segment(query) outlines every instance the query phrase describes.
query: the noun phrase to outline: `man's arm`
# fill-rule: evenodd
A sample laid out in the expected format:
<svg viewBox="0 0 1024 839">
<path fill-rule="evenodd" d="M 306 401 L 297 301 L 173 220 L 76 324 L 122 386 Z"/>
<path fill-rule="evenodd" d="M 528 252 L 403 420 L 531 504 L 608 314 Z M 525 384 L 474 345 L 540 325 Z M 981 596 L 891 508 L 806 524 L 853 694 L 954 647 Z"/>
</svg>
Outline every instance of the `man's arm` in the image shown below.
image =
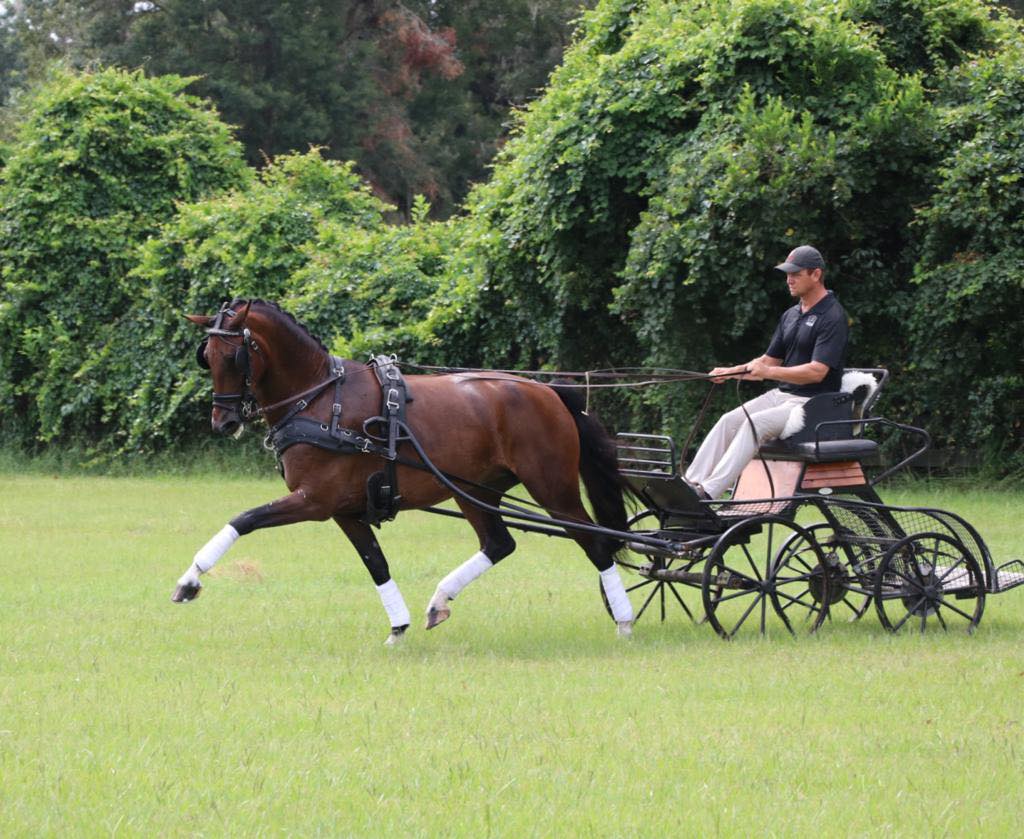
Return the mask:
<svg viewBox="0 0 1024 839">
<path fill-rule="evenodd" d="M 744 379 L 759 380 L 769 379 L 796 385 L 815 384 L 823 381 L 830 369 L 829 365 L 816 361 L 789 367 L 781 367 L 781 360 L 763 356 L 750 362 L 748 373 Z"/>
<path fill-rule="evenodd" d="M 756 364 L 758 369 L 771 367 L 776 368 L 782 364 L 782 359 L 773 357 L 766 354 L 746 363 L 730 367 L 716 367 L 709 372 L 713 382 L 719 384 L 738 378 L 742 380 L 762 380 L 768 376 L 755 376 L 751 374 Z"/>
</svg>

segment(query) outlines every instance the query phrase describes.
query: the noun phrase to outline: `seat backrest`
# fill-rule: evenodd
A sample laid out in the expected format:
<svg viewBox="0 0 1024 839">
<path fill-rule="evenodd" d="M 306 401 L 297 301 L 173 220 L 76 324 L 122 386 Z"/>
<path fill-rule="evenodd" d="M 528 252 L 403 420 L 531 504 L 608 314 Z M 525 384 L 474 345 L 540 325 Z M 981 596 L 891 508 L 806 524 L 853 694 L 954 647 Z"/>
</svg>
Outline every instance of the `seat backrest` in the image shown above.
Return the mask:
<svg viewBox="0 0 1024 839">
<path fill-rule="evenodd" d="M 791 420 L 791 427 L 796 426 L 797 430 L 784 435 L 784 443 L 792 444 L 822 440 L 841 440 L 859 437 L 862 431 L 861 424 L 825 426 L 818 434 L 815 430 L 820 423 L 841 420 L 845 421 L 867 417 L 880 395 L 883 385 L 888 377 L 888 371 L 880 368 L 847 368 L 842 378 L 841 391 L 815 395 L 804 404 L 802 411 Z"/>
<path fill-rule="evenodd" d="M 803 421 L 799 430 L 783 439 L 786 444 L 813 442 L 817 439 L 824 440 L 847 439 L 852 436 L 850 425 L 841 425 L 827 426 L 821 429 L 820 436 L 816 431 L 818 425 L 824 422 L 853 420 L 854 397 L 853 393 L 837 392 L 818 394 L 812 397 L 799 409 L 802 413 Z"/>
</svg>

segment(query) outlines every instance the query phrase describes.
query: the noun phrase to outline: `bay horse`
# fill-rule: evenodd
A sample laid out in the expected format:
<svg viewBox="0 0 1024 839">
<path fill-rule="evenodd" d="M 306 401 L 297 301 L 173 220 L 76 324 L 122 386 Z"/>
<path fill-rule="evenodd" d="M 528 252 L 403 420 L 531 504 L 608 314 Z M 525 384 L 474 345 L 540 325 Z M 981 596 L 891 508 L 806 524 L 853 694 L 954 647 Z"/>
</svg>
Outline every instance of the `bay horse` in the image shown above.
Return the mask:
<svg viewBox="0 0 1024 839">
<path fill-rule="evenodd" d="M 460 373 L 445 375 L 409 375 L 405 380 L 410 395 L 405 422 L 428 459 L 447 475 L 456 476 L 476 503 L 454 494 L 457 505 L 478 536 L 480 551 L 440 580 L 427 608 L 427 630 L 449 618 L 452 600 L 471 582 L 514 551 L 516 544 L 496 507 L 504 493 L 520 482 L 555 519 L 593 524 L 580 499 L 581 476 L 599 525 L 622 532 L 627 529 L 624 481 L 618 471 L 614 443 L 599 422 L 582 410 L 582 400 L 573 392 L 512 375 Z M 336 358 L 292 316 L 268 300 L 235 298 L 215 315 L 186 315 L 207 333 L 197 351 L 197 361 L 212 372 L 213 387 L 212 430 L 229 436 L 241 431 L 246 400 L 253 399 L 272 431 L 294 418 L 351 436 L 365 434 L 364 422 L 381 413 L 382 386 L 371 365 Z M 279 457 L 288 495 L 237 515 L 195 554 L 193 562 L 179 580 L 171 600 L 179 604 L 195 599 L 201 591 L 200 576 L 209 571 L 239 537 L 263 528 L 332 518 L 352 543 L 377 588 L 392 628 L 386 643 L 397 643 L 410 624 L 409 612 L 367 518 L 367 482 L 385 463 L 380 453 L 341 453 L 303 442 L 288 446 Z M 597 570 L 619 634 L 630 634 L 634 614 L 613 558 L 622 543 L 602 533 L 570 530 L 569 535 L 580 545 Z M 425 508 L 454 496 L 432 473 L 414 466 L 421 462 L 408 438 L 398 446 L 395 475 L 400 492 L 399 510 Z"/>
</svg>

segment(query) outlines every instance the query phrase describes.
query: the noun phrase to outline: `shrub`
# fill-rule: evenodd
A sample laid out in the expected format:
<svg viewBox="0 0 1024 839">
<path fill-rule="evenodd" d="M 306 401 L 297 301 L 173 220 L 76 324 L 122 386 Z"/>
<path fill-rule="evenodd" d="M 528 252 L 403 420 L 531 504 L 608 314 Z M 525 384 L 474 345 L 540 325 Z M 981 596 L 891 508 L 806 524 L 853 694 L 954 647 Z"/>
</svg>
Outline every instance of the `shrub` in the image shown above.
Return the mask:
<svg viewBox="0 0 1024 839">
<path fill-rule="evenodd" d="M 703 369 L 713 363 L 736 363 L 763 352 L 777 316 L 789 302 L 784 285 L 772 267 L 794 244 L 817 243 L 829 262 L 828 279 L 854 318 L 851 363 L 898 365 L 908 354 L 907 318 L 914 298 L 910 281 L 920 251 L 912 221 L 936 185 L 936 167 L 951 146 L 944 125 L 946 80 L 965 62 L 1020 38 L 1015 26 L 976 0 L 730 0 L 703 2 L 606 0 L 585 17 L 580 33 L 543 97 L 524 113 L 489 182 L 476 190 L 469 205 L 491 232 L 483 271 L 502 295 L 518 302 L 500 326 L 505 336 L 517 336 L 523 361 L 548 361 L 566 367 L 641 363 Z M 677 431 L 686 424 L 692 394 L 631 399 L 630 410 L 650 424 L 652 407 Z"/>
<path fill-rule="evenodd" d="M 324 160 L 316 149 L 307 153 L 279 157 L 242 187 L 180 207 L 178 212 L 144 247 L 131 279 L 145 290 L 123 320 L 117 343 L 101 363 L 107 366 L 103 377 L 119 383 L 109 398 L 119 409 L 103 441 L 104 451 L 149 451 L 180 443 L 206 431 L 209 376 L 195 365 L 193 349 L 200 338 L 194 326 L 181 316 L 188 312 L 210 313 L 237 295 L 282 301 L 288 296 L 292 277 L 308 263 L 321 226 L 328 221 L 346 231 L 383 228 L 386 205 L 375 198 L 350 164 Z"/>
<path fill-rule="evenodd" d="M 963 65 L 951 79 L 949 109 L 942 128 L 955 141 L 938 168 L 939 184 L 930 203 L 919 214 L 923 251 L 914 279 L 918 286 L 911 314 L 912 408 L 932 429 L 940 445 L 983 450 L 1005 470 L 1024 470 L 1024 370 L 1020 364 L 1024 339 L 1024 130 L 1024 47 L 1017 45 L 995 56 Z"/>
<path fill-rule="evenodd" d="M 144 287 L 128 276 L 136 260 L 137 247 L 174 213 L 176 204 L 245 181 L 247 174 L 238 145 L 208 105 L 182 92 L 190 80 L 174 76 L 148 78 L 140 72 L 106 71 L 76 75 L 58 72 L 25 106 L 26 120 L 19 128 L 0 178 L 0 270 L 4 284 L 0 296 L 0 409 L 5 437 L 24 446 L 70 436 L 90 437 L 103 431 L 128 398 L 117 381 L 104 381 L 91 373 L 98 357 L 102 358 L 121 327 L 121 317 L 139 297 Z"/>
</svg>

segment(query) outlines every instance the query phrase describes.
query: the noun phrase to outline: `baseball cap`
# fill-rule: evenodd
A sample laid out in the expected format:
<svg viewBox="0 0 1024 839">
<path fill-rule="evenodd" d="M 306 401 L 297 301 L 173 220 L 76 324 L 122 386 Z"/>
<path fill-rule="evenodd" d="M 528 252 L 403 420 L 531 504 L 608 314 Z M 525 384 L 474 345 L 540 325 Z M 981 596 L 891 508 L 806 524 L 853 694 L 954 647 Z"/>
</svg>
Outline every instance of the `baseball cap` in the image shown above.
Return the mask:
<svg viewBox="0 0 1024 839">
<path fill-rule="evenodd" d="M 776 266 L 776 269 L 788 273 L 792 273 L 807 269 L 825 268 L 825 262 L 820 252 L 815 248 L 809 245 L 801 245 L 791 251 L 784 262 Z"/>
</svg>

